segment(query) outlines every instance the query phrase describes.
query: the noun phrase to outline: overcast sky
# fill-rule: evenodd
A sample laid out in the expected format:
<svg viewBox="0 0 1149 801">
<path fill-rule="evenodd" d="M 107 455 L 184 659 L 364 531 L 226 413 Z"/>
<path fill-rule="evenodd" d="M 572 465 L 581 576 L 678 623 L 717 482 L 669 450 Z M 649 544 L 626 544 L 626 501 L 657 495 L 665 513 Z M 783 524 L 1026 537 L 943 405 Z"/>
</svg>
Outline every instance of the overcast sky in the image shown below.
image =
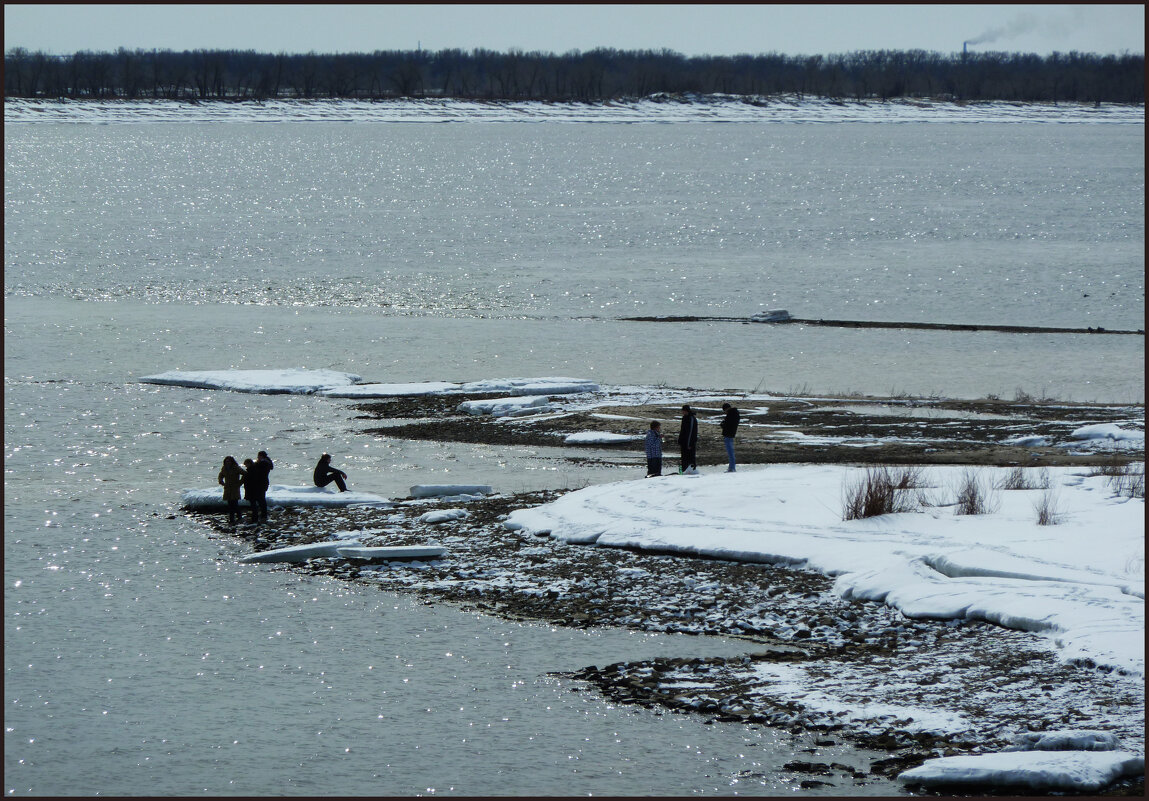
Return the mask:
<svg viewBox="0 0 1149 801">
<path fill-rule="evenodd" d="M 817 55 L 875 49 L 920 49 L 955 54 L 968 40 L 970 49 L 1047 54 L 1051 52 L 1144 53 L 1144 5 L 765 5 L 469 5 L 34 5 L 4 5 L 5 51 L 18 47 L 58 54 L 119 49 L 248 49 L 261 52 L 326 53 L 450 48 L 560 52 L 607 47 L 622 49 L 669 49 L 688 55 L 778 52 L 789 55 Z"/>
</svg>

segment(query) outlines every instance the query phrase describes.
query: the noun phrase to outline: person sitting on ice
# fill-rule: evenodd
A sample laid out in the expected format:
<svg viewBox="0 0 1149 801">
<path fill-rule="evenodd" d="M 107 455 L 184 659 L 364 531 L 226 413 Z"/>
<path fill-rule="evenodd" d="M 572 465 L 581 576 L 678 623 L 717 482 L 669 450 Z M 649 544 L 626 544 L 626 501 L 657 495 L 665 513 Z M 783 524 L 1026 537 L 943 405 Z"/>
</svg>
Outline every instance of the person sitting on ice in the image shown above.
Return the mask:
<svg viewBox="0 0 1149 801">
<path fill-rule="evenodd" d="M 340 492 L 347 492 L 347 487 L 345 483 L 346 473 L 330 466 L 331 454 L 324 453 L 321 457 L 315 468 L 313 477 L 314 483 L 317 487 L 323 487 L 332 482 L 336 484 Z"/>
</svg>

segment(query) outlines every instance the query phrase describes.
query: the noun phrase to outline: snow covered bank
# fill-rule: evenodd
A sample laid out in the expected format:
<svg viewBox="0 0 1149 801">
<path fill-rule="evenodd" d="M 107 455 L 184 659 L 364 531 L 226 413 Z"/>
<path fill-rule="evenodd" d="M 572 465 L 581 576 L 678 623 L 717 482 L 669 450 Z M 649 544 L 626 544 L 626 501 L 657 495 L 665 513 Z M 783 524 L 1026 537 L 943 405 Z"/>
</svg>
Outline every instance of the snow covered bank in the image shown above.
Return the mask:
<svg viewBox="0 0 1149 801">
<path fill-rule="evenodd" d="M 474 415 L 489 415 L 495 417 L 514 417 L 554 412 L 555 408 L 549 404 L 546 396 L 538 395 L 468 401 L 461 403 L 458 408 L 462 412 Z"/>
<path fill-rule="evenodd" d="M 995 122 L 1112 123 L 1144 124 L 1144 106 L 995 102 L 961 103 L 927 100 L 854 101 L 790 96 L 749 97 L 714 94 L 677 97 L 662 95 L 639 99 L 591 103 L 491 102 L 444 99 L 401 99 L 386 101 L 321 100 L 281 100 L 258 102 L 218 102 L 190 103 L 167 100 L 95 101 L 5 99 L 4 124 L 46 122 L 86 123 L 229 122 L 523 122 L 666 123 L 765 122 L 823 123 L 850 122 L 896 123 L 923 122 L 963 123 Z"/>
<path fill-rule="evenodd" d="M 929 467 L 923 476 L 936 500 L 926 511 L 843 522 L 842 492 L 863 476 L 863 469 L 836 465 L 777 465 L 733 474 L 673 476 L 600 485 L 573 492 L 541 507 L 513 511 L 505 525 L 570 542 L 807 567 L 836 577 L 835 590 L 844 597 L 884 602 L 912 618 L 985 620 L 1002 626 L 1046 634 L 1063 658 L 1085 660 L 1144 676 L 1144 501 L 1113 495 L 1103 478 L 1080 468 L 1052 468 L 1050 497 L 1061 514 L 1061 525 L 1038 526 L 1035 508 L 1047 494 L 1045 490 L 994 491 L 995 513 L 976 516 L 954 515 L 953 492 L 967 468 Z M 1010 472 L 1006 468 L 985 468 L 986 482 L 997 484 Z"/>
<path fill-rule="evenodd" d="M 1107 423 L 1084 426 L 1076 429 L 1067 436 L 1075 442 L 1064 446 L 1068 447 L 1087 448 L 1092 451 L 1104 450 L 1119 451 L 1144 451 L 1145 437 L 1144 431 L 1129 430 L 1114 424 Z"/>
</svg>

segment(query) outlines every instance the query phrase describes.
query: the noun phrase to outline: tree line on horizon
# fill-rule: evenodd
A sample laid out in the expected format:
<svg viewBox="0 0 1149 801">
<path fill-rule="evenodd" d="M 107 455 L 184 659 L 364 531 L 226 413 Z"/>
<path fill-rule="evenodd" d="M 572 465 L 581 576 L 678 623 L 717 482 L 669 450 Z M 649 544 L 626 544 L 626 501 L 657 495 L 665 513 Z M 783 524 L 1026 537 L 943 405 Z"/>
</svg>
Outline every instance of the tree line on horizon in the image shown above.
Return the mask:
<svg viewBox="0 0 1149 801">
<path fill-rule="evenodd" d="M 258 101 L 281 99 L 352 99 L 441 98 L 500 101 L 594 102 L 661 95 L 724 94 L 753 98 L 781 94 L 845 100 L 935 99 L 965 101 L 1061 102 L 1144 104 L 1144 54 L 1101 55 L 1075 52 L 1047 55 L 1001 52 L 943 54 L 924 50 L 878 50 L 823 56 L 752 55 L 688 57 L 669 49 L 626 51 L 604 48 L 559 54 L 535 52 L 448 49 L 335 54 L 274 54 L 234 50 L 150 50 L 84 51 L 62 56 L 15 48 L 4 53 L 5 98 L 78 99 L 142 99 Z"/>
</svg>

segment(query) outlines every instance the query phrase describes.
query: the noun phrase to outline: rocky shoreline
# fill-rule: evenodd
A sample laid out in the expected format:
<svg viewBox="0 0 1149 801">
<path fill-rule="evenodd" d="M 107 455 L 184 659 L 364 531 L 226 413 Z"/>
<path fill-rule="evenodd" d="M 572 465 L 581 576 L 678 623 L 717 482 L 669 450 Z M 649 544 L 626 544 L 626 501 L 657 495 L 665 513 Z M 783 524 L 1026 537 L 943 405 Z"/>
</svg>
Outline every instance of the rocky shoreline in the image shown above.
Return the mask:
<svg viewBox="0 0 1149 801">
<path fill-rule="evenodd" d="M 1039 636 L 978 623 L 909 620 L 885 606 L 845 600 L 834 594 L 827 576 L 779 565 L 754 564 L 570 544 L 509 530 L 501 522 L 510 511 L 547 502 L 563 492 L 556 490 L 467 500 L 405 498 L 393 509 L 274 509 L 269 524 L 228 529 L 220 515 L 201 518 L 222 536 L 241 536 L 259 550 L 328 539 L 334 532 L 377 530 L 364 544 L 404 545 L 433 541 L 448 547 L 449 558 L 427 563 L 356 564 L 345 560 L 317 559 L 291 569 L 379 586 L 493 615 L 570 627 L 625 627 L 639 630 L 741 637 L 747 653 L 737 658 L 665 659 L 588 667 L 571 675 L 616 702 L 780 729 L 826 743 L 843 741 L 890 754 L 864 769 L 810 759 L 796 759 L 792 769 L 813 786 L 824 777 L 863 784 L 868 774 L 890 778 L 933 757 L 1003 749 L 1021 732 L 1066 729 L 1103 729 L 1130 743 L 1144 740 L 1144 683 L 1140 678 L 1059 661 Z M 1020 431 L 1058 437 L 1083 423 L 1135 420 L 1139 408 L 1020 403 L 883 401 L 862 417 L 854 399 L 774 399 L 758 414 L 750 400 L 738 403 L 750 425 L 739 431 L 741 460 L 1005 464 L 1103 464 L 1133 457 L 1128 454 L 1076 454 L 1064 448 L 1004 446 L 999 443 Z M 672 395 L 644 405 L 609 404 L 540 419 L 501 420 L 457 414 L 460 395 L 401 398 L 355 405 L 376 435 L 518 445 L 559 445 L 565 432 L 642 430 L 652 418 L 673 419 L 682 397 Z M 907 720 L 883 709 L 902 703 L 949 717 L 946 736 L 926 721 Z M 636 465 L 641 459 L 632 445 L 594 447 L 598 458 Z M 919 677 L 915 686 L 890 687 L 884 678 L 893 663 Z M 420 522 L 426 511 L 459 508 L 465 513 L 436 525 Z M 847 702 L 856 714 L 825 711 L 817 700 L 824 696 Z M 700 464 L 721 463 L 720 447 L 711 442 L 699 450 Z M 1143 795 L 1142 781 L 1115 785 L 1108 794 Z M 850 438 L 868 436 L 879 441 L 867 449 L 848 444 Z M 701 395 L 690 400 L 701 416 L 713 402 Z M 770 690 L 790 681 L 801 683 L 803 691 Z M 831 431 L 839 441 L 808 442 Z M 805 433 L 795 441 L 781 431 Z"/>
</svg>

